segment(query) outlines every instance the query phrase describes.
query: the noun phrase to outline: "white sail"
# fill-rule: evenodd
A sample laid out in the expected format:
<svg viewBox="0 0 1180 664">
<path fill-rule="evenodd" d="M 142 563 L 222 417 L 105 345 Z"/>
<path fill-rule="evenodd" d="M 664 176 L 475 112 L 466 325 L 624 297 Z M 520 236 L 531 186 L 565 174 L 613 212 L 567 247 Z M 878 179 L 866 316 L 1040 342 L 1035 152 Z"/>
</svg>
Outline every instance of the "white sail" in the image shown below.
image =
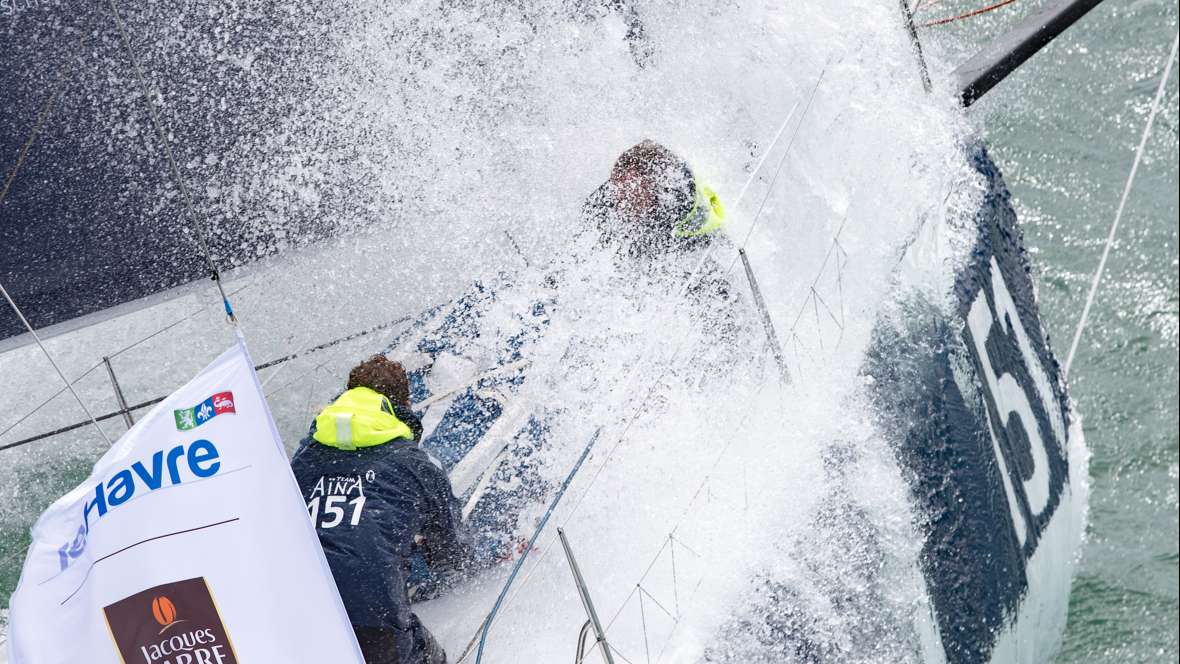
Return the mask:
<svg viewBox="0 0 1180 664">
<path fill-rule="evenodd" d="M 362 661 L 347 617 L 306 512 L 244 343 L 231 348 L 137 423 L 96 464 L 88 480 L 54 503 L 37 522 L 18 588 L 11 599 L 8 651 L 13 663 L 173 661 L 226 662 L 272 661 L 317 663 Z M 291 626 L 313 621 L 316 630 L 291 630 Z"/>
</svg>

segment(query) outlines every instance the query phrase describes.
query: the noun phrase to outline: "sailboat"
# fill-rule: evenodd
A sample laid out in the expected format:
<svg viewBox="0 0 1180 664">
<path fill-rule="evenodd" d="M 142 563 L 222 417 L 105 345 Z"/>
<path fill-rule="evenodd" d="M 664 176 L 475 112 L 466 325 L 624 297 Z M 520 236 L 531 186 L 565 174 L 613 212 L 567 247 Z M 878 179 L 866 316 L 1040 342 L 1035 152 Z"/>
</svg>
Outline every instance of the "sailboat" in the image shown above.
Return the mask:
<svg viewBox="0 0 1180 664">
<path fill-rule="evenodd" d="M 577 661 L 591 656 L 706 661 L 905 659 L 930 662 L 1043 661 L 1056 649 L 1064 624 L 1073 557 L 1086 519 L 1086 449 L 1063 373 L 1039 317 L 1029 259 L 1003 177 L 978 139 L 959 146 L 962 169 L 944 183 L 944 201 L 913 207 L 901 233 L 846 224 L 898 199 L 872 193 L 832 206 L 833 215 L 791 230 L 763 228 L 761 256 L 751 244 L 745 282 L 733 268 L 750 240 L 784 166 L 816 127 L 810 100 L 846 61 L 819 57 L 774 137 L 744 150 L 746 185 L 721 190 L 741 202 L 752 183 L 760 188 L 719 263 L 730 267 L 731 283 L 765 295 L 770 311 L 747 310 L 740 387 L 727 391 L 683 366 L 698 357 L 700 331 L 675 322 L 684 303 L 647 292 L 621 300 L 644 325 L 665 319 L 669 329 L 591 335 L 593 315 L 628 326 L 608 308 L 536 307 L 548 268 L 508 233 L 508 255 L 522 263 L 493 289 L 460 290 L 466 275 L 437 273 L 447 289 L 420 282 L 418 306 L 367 307 L 363 325 L 319 346 L 356 341 L 405 361 L 413 371 L 415 405 L 429 428 L 422 444 L 446 465 L 470 515 L 485 515 L 487 570 L 474 580 L 440 585 L 423 576 L 421 613 L 459 661 L 543 661 L 577 647 Z M 257 129 L 256 109 L 233 107 L 224 133 L 200 118 L 239 91 L 258 85 L 261 63 L 223 52 L 224 69 L 207 71 L 220 95 L 167 96 L 135 82 L 161 75 L 125 66 L 127 45 L 95 31 L 109 18 L 99 9 L 62 33 L 98 58 L 58 58 L 56 74 L 18 80 L 12 111 L 25 141 L 6 187 L 2 280 L 44 338 L 64 338 L 200 292 L 212 260 L 238 268 L 213 273 L 232 295 L 236 283 L 319 283 L 318 276 L 390 269 L 406 282 L 432 269 L 408 242 L 365 253 L 384 229 L 339 236 L 340 222 L 312 221 L 328 204 L 306 184 L 339 155 L 296 155 L 270 184 L 292 217 L 267 225 L 234 224 L 216 216 L 240 204 L 232 177 L 220 177 L 194 206 L 181 195 L 187 178 L 242 166 L 198 159 L 191 145 L 204 140 L 231 156 L 242 129 Z M 1029 18 L 950 76 L 959 104 L 971 104 L 1098 2 L 1059 2 Z M 43 130 L 45 126 L 81 126 L 91 108 L 70 96 L 78 80 L 116 70 L 116 134 L 137 147 L 104 163 L 105 145 Z M 573 21 L 626 26 L 624 59 L 640 69 L 659 67 L 659 52 L 636 47 L 638 13 L 611 9 Z M 168 169 L 141 108 L 144 101 L 186 136 L 180 166 Z M 79 165 L 136 172 L 141 186 L 112 194 Z M 539 404 L 545 390 L 583 395 L 584 418 Z M 1 320 L 0 351 L 18 352 L 31 340 L 13 320 Z M 901 40 L 896 52 L 914 55 L 912 84 L 932 85 L 917 41 Z M 584 359 L 567 351 L 637 338 L 637 347 Z M 43 23 L 16 45 L 30 59 L 52 30 Z M 392 137 L 396 159 L 422 158 L 412 135 Z M 279 48 L 297 52 L 330 26 L 315 26 Z M 97 419 L 129 418 L 140 405 L 119 396 L 119 407 Z M 1 454 L 45 442 L 37 435 L 0 443 Z M 290 305 L 289 321 L 339 313 Z M 598 399 L 619 410 L 609 427 L 590 403 Z M 364 200 L 347 200 L 340 209 L 371 217 Z M 511 27 L 541 33 L 545 22 L 527 18 Z M 788 528 L 767 525 L 791 512 L 804 516 Z M 266 20 L 245 16 L 239 23 L 265 34 Z M 35 185 L 47 178 L 64 191 L 48 196 Z M 157 8 L 126 17 L 151 26 Z M 779 250 L 794 242 L 790 267 L 781 267 Z M 481 322 L 465 328 L 454 321 L 474 310 Z M 602 291 L 583 289 L 584 302 L 602 304 Z M 359 302 L 390 297 L 361 287 Z M 633 439 L 686 444 L 671 451 Z M 901 25 L 917 36 L 904 1 Z M 192 235 L 204 235 L 209 251 L 195 251 Z M 666 406 L 690 394 L 693 409 Z M 433 33 L 415 24 L 393 34 Z M 72 270 L 59 271 L 54 256 L 68 257 Z M 315 86 L 294 79 L 295 97 Z M 486 343 L 507 345 L 508 353 L 487 352 Z M 293 18 L 275 10 L 280 28 Z"/>
</svg>

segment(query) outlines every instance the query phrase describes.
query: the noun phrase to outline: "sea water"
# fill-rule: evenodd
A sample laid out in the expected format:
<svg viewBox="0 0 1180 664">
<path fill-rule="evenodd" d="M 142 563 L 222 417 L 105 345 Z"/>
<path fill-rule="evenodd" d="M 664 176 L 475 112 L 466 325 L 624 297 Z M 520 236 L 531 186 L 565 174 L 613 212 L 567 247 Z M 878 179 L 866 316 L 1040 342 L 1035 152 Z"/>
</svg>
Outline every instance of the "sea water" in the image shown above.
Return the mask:
<svg viewBox="0 0 1180 664">
<path fill-rule="evenodd" d="M 1174 65 L 1098 295 L 1069 377 L 1071 396 L 1084 419 L 1086 441 L 1092 453 L 1090 526 L 1071 594 L 1069 621 L 1060 662 L 1172 661 L 1178 657 L 1178 490 L 1177 375 L 1178 79 Z M 1009 186 L 1032 254 L 1044 323 L 1059 354 L 1067 350 L 1146 122 L 1177 26 L 1177 7 L 1167 2 L 1107 1 L 987 96 L 969 114 L 978 121 Z M 997 11 L 977 22 L 931 29 L 942 33 L 929 41 L 954 62 L 1040 3 L 1015 3 L 1016 12 Z M 955 14 L 954 8 L 931 7 L 928 18 Z"/>
</svg>

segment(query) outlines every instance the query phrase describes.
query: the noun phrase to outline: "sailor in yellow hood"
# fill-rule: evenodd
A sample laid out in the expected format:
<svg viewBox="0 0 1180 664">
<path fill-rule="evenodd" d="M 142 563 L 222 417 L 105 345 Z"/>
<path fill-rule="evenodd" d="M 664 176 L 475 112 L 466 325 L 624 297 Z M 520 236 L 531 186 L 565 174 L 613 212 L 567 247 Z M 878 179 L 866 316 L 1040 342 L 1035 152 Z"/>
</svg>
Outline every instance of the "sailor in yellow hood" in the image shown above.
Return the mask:
<svg viewBox="0 0 1180 664">
<path fill-rule="evenodd" d="M 725 210 L 717 194 L 699 179 L 687 161 L 663 145 L 650 140 L 644 140 L 623 152 L 615 161 L 608 180 L 591 195 L 584 206 L 583 214 L 596 226 L 604 245 L 618 243 L 624 254 L 634 256 L 651 255 L 698 247 L 723 226 Z"/>
<path fill-rule="evenodd" d="M 350 373 L 346 391 L 317 415 L 308 437 L 291 463 L 367 663 L 433 664 L 445 662 L 445 654 L 411 609 L 407 585 L 414 556 L 421 551 L 432 569 L 451 570 L 465 566 L 470 558 L 470 538 L 462 522 L 460 504 L 442 467 L 417 445 L 423 428 L 410 406 L 408 380 L 402 365 L 378 354 L 357 366 Z"/>
</svg>

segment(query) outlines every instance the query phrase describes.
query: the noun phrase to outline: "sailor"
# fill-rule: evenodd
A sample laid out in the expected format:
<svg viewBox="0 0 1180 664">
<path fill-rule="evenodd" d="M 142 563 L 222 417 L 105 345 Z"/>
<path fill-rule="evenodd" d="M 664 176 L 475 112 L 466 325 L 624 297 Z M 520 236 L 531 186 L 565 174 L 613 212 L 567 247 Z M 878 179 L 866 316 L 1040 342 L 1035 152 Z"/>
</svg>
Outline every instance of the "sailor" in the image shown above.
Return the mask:
<svg viewBox="0 0 1180 664">
<path fill-rule="evenodd" d="M 608 179 L 591 193 L 583 204 L 581 224 L 575 243 L 590 251 L 561 257 L 542 269 L 531 268 L 523 275 L 502 274 L 490 282 L 478 282 L 448 309 L 434 312 L 412 332 L 395 341 L 389 350 L 417 361 L 410 378 L 416 400 L 436 402 L 429 408 L 446 411 L 426 433 L 424 446 L 436 452 L 449 465 L 464 457 L 491 429 L 525 377 L 530 351 L 545 335 L 552 315 L 559 310 L 562 287 L 570 281 L 569 269 L 592 252 L 610 252 L 621 274 L 651 268 L 680 285 L 696 270 L 687 294 L 698 305 L 693 318 L 712 329 L 719 340 L 730 335 L 734 305 L 728 280 L 714 260 L 697 261 L 710 244 L 728 242 L 720 232 L 726 213 L 716 193 L 702 182 L 684 158 L 653 140 L 644 140 L 622 152 L 613 163 Z M 494 309 L 508 307 L 523 301 L 528 303 L 493 319 L 501 322 L 509 315 L 515 326 L 501 327 L 494 336 L 481 332 L 482 321 Z M 537 424 L 523 440 L 535 442 L 542 437 L 545 427 Z M 448 390 L 453 396 L 439 395 L 439 390 Z M 513 297 L 508 293 L 530 291 Z"/>
<path fill-rule="evenodd" d="M 721 232 L 727 214 L 717 193 L 704 183 L 684 158 L 663 145 L 651 140 L 644 140 L 623 152 L 614 162 L 607 181 L 590 194 L 583 206 L 583 234 L 595 234 L 599 247 L 614 252 L 616 269 L 620 275 L 641 275 L 637 281 L 649 288 L 660 282 L 677 292 L 682 288 L 694 308 L 693 318 L 716 340 L 732 339 L 737 332 L 735 313 L 738 297 L 729 278 L 730 271 L 717 259 L 731 256 L 736 252 L 727 236 Z"/>
<path fill-rule="evenodd" d="M 461 507 L 440 464 L 418 445 L 422 430 L 420 421 L 410 408 L 408 377 L 402 365 L 378 354 L 351 369 L 345 392 L 315 418 L 308 436 L 293 459 L 292 466 L 367 664 L 440 664 L 446 661 L 445 653 L 411 609 L 407 585 L 413 560 L 420 555 L 435 573 L 463 569 L 470 555 L 470 541 L 461 519 Z"/>
<path fill-rule="evenodd" d="M 618 272 L 596 274 L 605 278 L 648 284 L 658 277 L 676 289 L 694 275 L 686 294 L 694 304 L 692 319 L 712 342 L 696 349 L 704 374 L 725 376 L 721 367 L 734 364 L 726 353 L 732 347 L 734 303 L 724 271 L 713 260 L 699 260 L 712 242 L 725 241 L 719 232 L 726 214 L 715 192 L 700 182 L 687 161 L 664 146 L 647 139 L 623 152 L 614 162 L 608 179 L 584 202 L 582 224 L 575 243 L 587 250 L 561 257 L 544 268 L 531 268 L 522 275 L 503 275 L 488 283 L 478 282 L 447 309 L 440 309 L 393 344 L 390 351 L 414 364 L 410 379 L 415 402 L 431 402 L 424 445 L 451 469 L 470 454 L 499 454 L 488 467 L 489 481 L 468 480 L 461 490 L 468 497 L 468 519 L 475 541 L 474 567 L 485 567 L 517 555 L 522 538 L 532 526 L 525 506 L 539 502 L 551 488 L 540 476 L 539 453 L 550 437 L 553 409 L 521 402 L 519 389 L 527 379 L 533 353 L 545 337 L 552 316 L 561 311 L 563 293 L 595 267 L 578 264 L 595 254 L 611 256 Z M 439 592 L 430 574 L 415 565 L 412 599 L 426 599 Z"/>
<path fill-rule="evenodd" d="M 623 152 L 615 161 L 607 181 L 589 196 L 583 208 L 583 217 L 599 234 L 603 244 L 616 244 L 630 258 L 696 249 L 708 243 L 711 235 L 720 229 L 726 216 L 718 195 L 698 179 L 688 162 L 665 146 L 650 140 L 645 140 Z"/>
</svg>

